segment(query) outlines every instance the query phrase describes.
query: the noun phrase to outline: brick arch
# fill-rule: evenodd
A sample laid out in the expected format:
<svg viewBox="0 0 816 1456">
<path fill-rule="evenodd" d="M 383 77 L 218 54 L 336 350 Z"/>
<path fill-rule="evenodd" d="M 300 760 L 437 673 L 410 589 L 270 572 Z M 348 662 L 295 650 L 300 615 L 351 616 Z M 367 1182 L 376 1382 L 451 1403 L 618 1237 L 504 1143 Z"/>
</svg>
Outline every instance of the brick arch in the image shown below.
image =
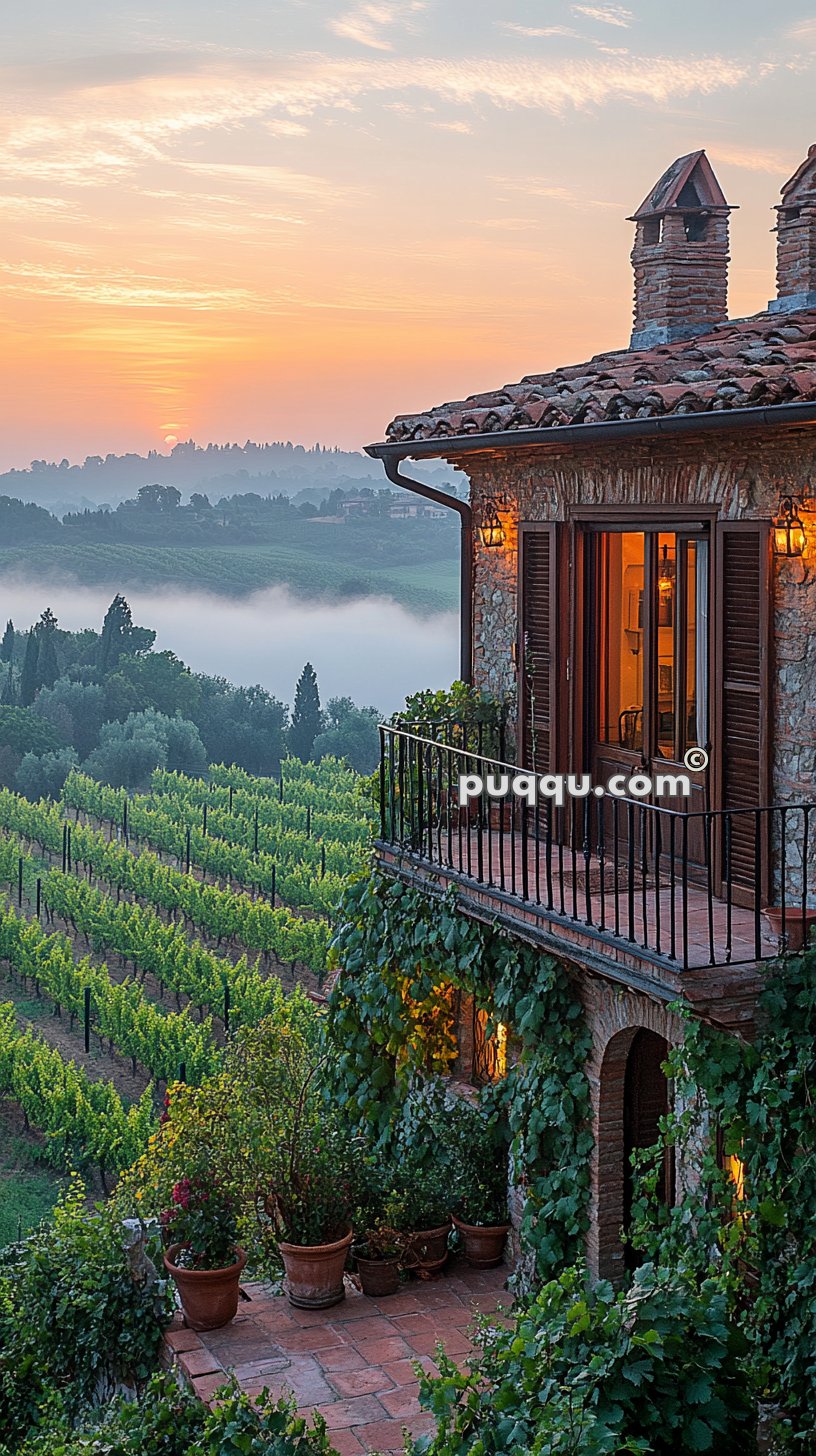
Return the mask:
<svg viewBox="0 0 816 1456">
<path fill-rule="evenodd" d="M 624 1097 L 627 1060 L 638 1031 L 649 1030 L 672 1046 L 682 1038 L 682 1025 L 664 1004 L 633 991 L 612 985 L 599 978 L 585 976 L 578 984 L 593 1043 L 586 1069 L 591 1089 L 594 1146 L 591 1173 L 590 1228 L 587 1243 L 587 1258 L 593 1275 L 620 1283 L 624 1275 L 624 1251 L 620 1236 L 624 1218 L 625 1163 L 624 1152 Z"/>
</svg>

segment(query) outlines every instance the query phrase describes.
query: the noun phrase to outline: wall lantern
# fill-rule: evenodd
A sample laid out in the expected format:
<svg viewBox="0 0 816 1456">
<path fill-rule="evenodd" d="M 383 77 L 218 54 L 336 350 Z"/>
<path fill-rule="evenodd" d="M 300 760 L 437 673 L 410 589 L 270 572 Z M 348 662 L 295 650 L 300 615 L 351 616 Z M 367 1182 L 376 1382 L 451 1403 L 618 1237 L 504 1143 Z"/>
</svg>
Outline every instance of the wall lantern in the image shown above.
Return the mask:
<svg viewBox="0 0 816 1456">
<path fill-rule="evenodd" d="M 774 541 L 774 549 L 776 554 L 783 557 L 801 557 L 804 553 L 806 542 L 805 530 L 797 509 L 801 499 L 794 496 L 781 497 L 778 514 L 773 523 Z"/>
<path fill-rule="evenodd" d="M 488 548 L 501 547 L 505 541 L 505 531 L 496 509 L 495 502 L 488 500 L 485 504 L 485 508 L 480 527 L 480 536 L 483 545 Z"/>
</svg>

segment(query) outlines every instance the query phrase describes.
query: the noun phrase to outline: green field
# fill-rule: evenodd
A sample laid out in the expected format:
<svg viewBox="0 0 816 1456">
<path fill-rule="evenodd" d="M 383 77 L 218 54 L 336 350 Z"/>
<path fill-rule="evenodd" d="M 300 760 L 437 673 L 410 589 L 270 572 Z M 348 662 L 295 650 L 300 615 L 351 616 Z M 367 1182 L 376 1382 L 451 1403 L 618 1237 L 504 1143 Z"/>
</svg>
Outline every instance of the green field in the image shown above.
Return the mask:
<svg viewBox="0 0 816 1456">
<path fill-rule="evenodd" d="M 238 598 L 275 585 L 285 585 L 295 594 L 315 598 L 355 598 L 375 595 L 389 597 L 409 610 L 422 614 L 455 610 L 458 598 L 459 560 L 444 558 L 396 565 L 349 559 L 337 551 L 337 542 L 329 538 L 308 543 L 263 545 L 259 547 L 162 547 L 107 544 L 41 545 L 0 549 L 0 576 L 23 573 L 34 578 L 126 591 L 135 587 L 176 587 Z"/>
</svg>

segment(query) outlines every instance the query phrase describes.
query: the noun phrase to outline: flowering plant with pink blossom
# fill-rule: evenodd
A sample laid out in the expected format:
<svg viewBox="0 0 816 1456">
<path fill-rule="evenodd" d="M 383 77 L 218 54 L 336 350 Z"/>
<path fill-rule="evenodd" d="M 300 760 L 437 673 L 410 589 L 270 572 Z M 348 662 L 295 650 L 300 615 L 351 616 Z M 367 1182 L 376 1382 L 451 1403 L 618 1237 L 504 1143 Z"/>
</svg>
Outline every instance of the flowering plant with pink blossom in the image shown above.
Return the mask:
<svg viewBox="0 0 816 1456">
<path fill-rule="evenodd" d="M 170 1207 L 161 1213 L 161 1224 L 168 1241 L 183 1245 L 176 1260 L 177 1266 L 201 1270 L 224 1269 L 234 1262 L 237 1237 L 237 1228 L 233 1200 L 211 1174 L 197 1173 L 182 1177 L 172 1188 Z"/>
</svg>

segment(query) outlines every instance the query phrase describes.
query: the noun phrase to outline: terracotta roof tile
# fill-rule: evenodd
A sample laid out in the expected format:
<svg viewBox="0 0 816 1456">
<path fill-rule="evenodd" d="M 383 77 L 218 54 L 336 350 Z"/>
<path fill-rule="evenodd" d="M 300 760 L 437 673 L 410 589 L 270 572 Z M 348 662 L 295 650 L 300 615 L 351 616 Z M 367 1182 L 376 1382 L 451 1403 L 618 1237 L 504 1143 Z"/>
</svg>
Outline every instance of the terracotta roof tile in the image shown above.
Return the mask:
<svg viewBox="0 0 816 1456">
<path fill-rule="evenodd" d="M 691 340 L 640 351 L 609 351 L 583 363 L 528 377 L 515 384 L 439 406 L 421 414 L 398 416 L 388 428 L 387 439 L 394 443 L 480 433 L 547 428 L 562 425 L 723 410 L 740 407 L 816 401 L 816 309 L 785 315 L 763 313 L 747 319 L 724 323 Z"/>
</svg>

